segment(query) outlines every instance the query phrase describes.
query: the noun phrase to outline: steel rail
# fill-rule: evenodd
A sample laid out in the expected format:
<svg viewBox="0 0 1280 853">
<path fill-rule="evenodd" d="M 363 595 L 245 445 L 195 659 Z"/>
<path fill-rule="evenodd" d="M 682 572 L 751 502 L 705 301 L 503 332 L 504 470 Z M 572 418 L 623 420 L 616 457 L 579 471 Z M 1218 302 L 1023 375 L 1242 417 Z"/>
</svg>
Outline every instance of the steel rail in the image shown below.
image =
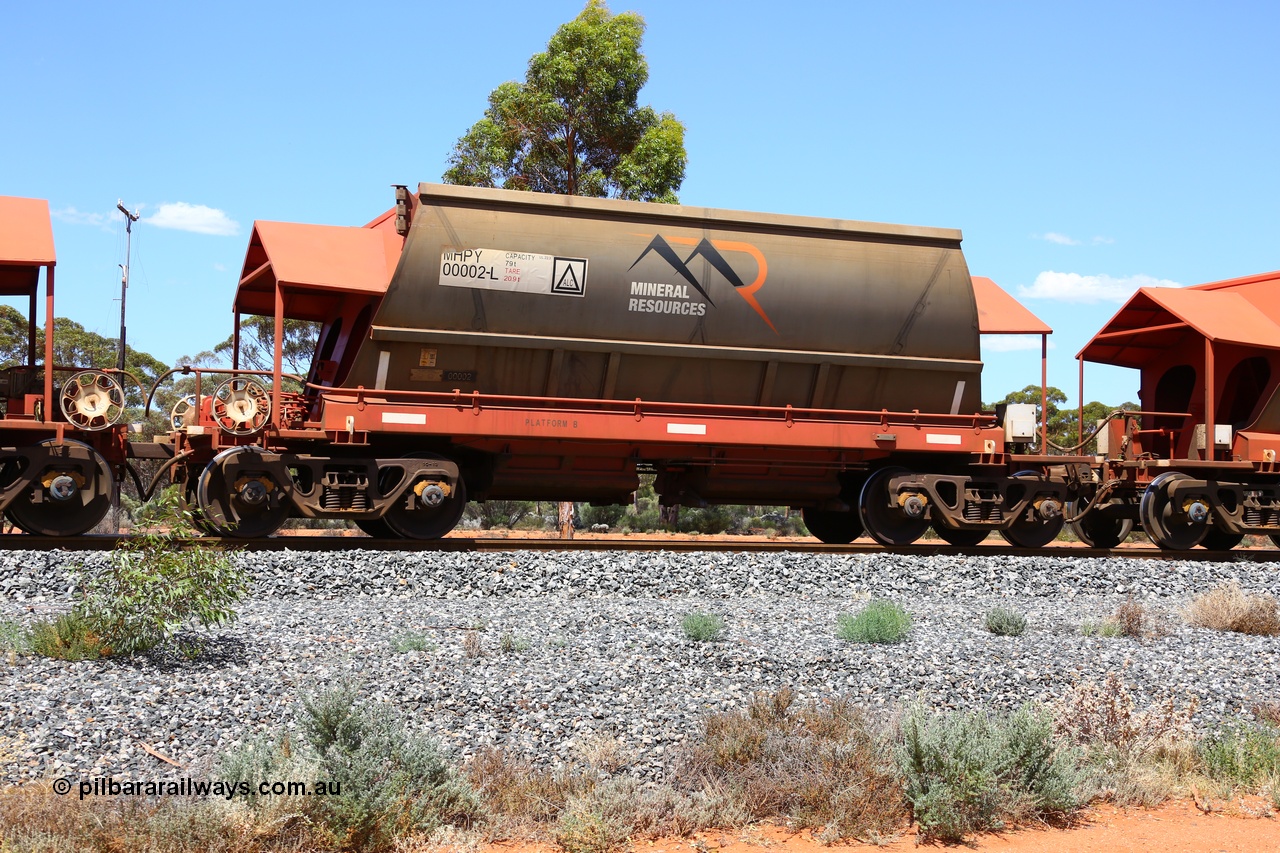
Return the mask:
<svg viewBox="0 0 1280 853">
<path fill-rule="evenodd" d="M 1140 546 L 1104 549 L 1058 545 L 1035 549 L 1022 548 L 995 542 L 968 547 L 955 547 L 939 541 L 890 548 L 871 543 L 833 545 L 810 541 L 697 539 L 677 540 L 637 536 L 565 540 L 550 538 L 450 537 L 433 540 L 378 539 L 361 536 L 280 536 L 252 540 L 194 538 L 177 541 L 179 549 L 207 545 L 233 551 L 283 551 L 316 552 L 362 550 L 426 552 L 592 551 L 611 552 L 641 551 L 762 553 L 855 554 L 883 554 L 925 556 L 978 556 L 1003 557 L 1124 558 L 1171 561 L 1214 562 L 1280 562 L 1280 549 L 1234 549 L 1227 551 L 1211 551 L 1200 548 L 1174 552 Z M 15 533 L 0 535 L 0 551 L 64 550 L 69 551 L 109 551 L 129 537 L 105 535 L 87 535 L 75 537 L 49 537 Z"/>
</svg>

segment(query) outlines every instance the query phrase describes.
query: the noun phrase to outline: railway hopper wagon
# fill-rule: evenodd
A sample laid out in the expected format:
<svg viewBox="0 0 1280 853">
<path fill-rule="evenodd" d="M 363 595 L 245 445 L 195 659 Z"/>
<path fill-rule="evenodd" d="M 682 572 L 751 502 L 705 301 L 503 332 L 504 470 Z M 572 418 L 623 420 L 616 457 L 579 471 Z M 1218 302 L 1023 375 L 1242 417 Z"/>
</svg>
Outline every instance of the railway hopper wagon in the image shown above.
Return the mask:
<svg viewBox="0 0 1280 853">
<path fill-rule="evenodd" d="M 1076 460 L 1020 453 L 1035 433 L 1033 406 L 998 414 L 980 411 L 980 331 L 1048 331 L 990 281 L 969 278 L 958 231 L 422 184 L 416 192 L 398 186 L 395 207 L 362 228 L 256 222 L 233 304 L 236 347 L 231 368 L 179 368 L 193 387 L 169 412 L 170 431 L 150 441 L 131 441 L 122 419 L 130 376 L 118 370 L 54 365 L 52 343 L 54 256 L 46 202 L 0 198 L 0 285 L 7 296 L 29 295 L 32 319 L 27 359 L 0 374 L 7 409 L 0 423 L 0 510 L 23 531 L 57 536 L 87 532 L 105 517 L 116 482 L 131 475 L 145 496 L 167 478 L 180 485 L 209 533 L 240 537 L 269 536 L 290 517 L 350 519 L 373 535 L 434 539 L 453 529 L 468 498 L 625 501 L 650 472 L 663 504 L 763 503 L 799 506 L 810 529 L 825 542 L 848 542 L 865 532 L 886 545 L 910 543 L 931 526 L 953 544 L 974 543 L 994 530 L 1028 547 L 1051 541 L 1063 524 L 1062 506 L 1093 480 L 1060 476 Z M 241 369 L 240 320 L 246 314 L 275 318 L 274 364 L 271 370 Z M 284 327 L 288 319 L 319 323 L 318 344 L 307 376 L 283 371 Z M 34 323 L 39 275 L 44 269 L 47 293 L 43 368 Z M 137 475 L 141 460 L 152 460 L 150 483 Z"/>
<path fill-rule="evenodd" d="M 1199 545 L 1212 550 L 1232 549 L 1246 534 L 1265 535 L 1280 544 L 1280 291 L 1280 271 L 1186 288 L 1142 288 L 1079 353 L 1082 391 L 1085 361 L 1138 369 L 1142 412 L 1121 412 L 1098 425 L 1098 456 L 1092 471 L 1094 483 L 1084 489 L 1083 500 L 1070 506 L 1074 526 L 1083 540 L 1105 548 L 1118 542 L 1136 523 L 1163 549 L 1184 550 Z"/>
<path fill-rule="evenodd" d="M 371 534 L 434 539 L 454 528 L 467 498 L 626 501 L 650 471 L 663 504 L 763 503 L 799 506 L 810 529 L 825 542 L 848 542 L 865 532 L 883 543 L 910 543 L 931 525 L 952 543 L 976 542 L 994 529 L 1025 545 L 1044 544 L 1060 530 L 1067 486 L 1047 474 L 1059 460 L 1014 454 L 1034 433 L 1034 421 L 980 412 L 979 306 L 956 231 L 424 184 L 415 192 L 399 186 L 396 207 L 362 229 L 256 222 L 235 302 L 235 315 L 273 315 L 277 325 L 276 363 L 270 379 L 239 372 L 174 416 L 172 468 L 214 533 L 237 536 L 266 536 L 290 516 L 349 518 Z M 322 323 L 313 366 L 295 390 L 282 381 L 279 329 L 288 318 Z"/>
</svg>

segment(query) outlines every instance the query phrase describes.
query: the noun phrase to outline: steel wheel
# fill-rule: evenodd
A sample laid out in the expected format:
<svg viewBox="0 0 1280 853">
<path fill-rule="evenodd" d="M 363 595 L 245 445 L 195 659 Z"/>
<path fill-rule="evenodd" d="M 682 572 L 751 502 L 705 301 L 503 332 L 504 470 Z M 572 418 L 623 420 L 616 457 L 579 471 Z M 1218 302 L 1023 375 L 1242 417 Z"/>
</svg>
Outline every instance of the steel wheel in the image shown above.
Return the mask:
<svg viewBox="0 0 1280 853">
<path fill-rule="evenodd" d="M 383 518 L 375 518 L 373 519 L 353 519 L 355 525 L 367 535 L 373 538 L 380 539 L 390 539 L 401 538 L 391 528 Z"/>
<path fill-rule="evenodd" d="M 436 506 L 430 506 L 418 495 L 418 487 L 430 478 L 420 474 L 411 482 L 401 498 L 391 506 L 381 519 L 395 535 L 408 539 L 428 540 L 441 538 L 453 529 L 462 516 L 467 502 L 465 484 L 459 475 L 454 493 L 447 496 Z M 429 453 L 410 454 L 407 458 L 446 461 L 444 457 Z"/>
<path fill-rule="evenodd" d="M 1234 534 L 1225 532 L 1213 526 L 1206 525 L 1207 529 L 1205 535 L 1197 545 L 1211 551 L 1225 551 L 1233 549 L 1243 541 L 1244 534 Z"/>
<path fill-rule="evenodd" d="M 1154 544 L 1163 549 L 1172 550 L 1188 550 L 1200 542 L 1209 530 L 1209 524 L 1192 522 L 1174 503 L 1170 496 L 1170 490 L 1173 484 L 1190 478 L 1186 475 L 1176 472 L 1168 472 L 1155 478 L 1144 492 L 1140 504 L 1140 517 L 1144 529 Z"/>
<path fill-rule="evenodd" d="M 46 453 L 46 458 L 35 465 L 34 475 L 6 507 L 6 514 L 12 523 L 29 534 L 56 537 L 80 535 L 93 529 L 106 515 L 110 508 L 114 477 L 105 460 L 91 446 L 68 439 L 58 446 L 55 439 L 47 439 L 38 445 Z"/>
<path fill-rule="evenodd" d="M 922 514 L 918 517 L 910 517 L 897 504 L 896 497 L 889 494 L 889 482 L 895 477 L 911 473 L 901 467 L 888 467 L 878 471 L 867 480 L 862 489 L 859 508 L 862 524 L 868 535 L 881 544 L 891 546 L 907 545 L 917 540 L 929 526 L 929 520 Z"/>
<path fill-rule="evenodd" d="M 811 534 L 822 542 L 828 544 L 848 544 L 863 534 L 864 530 L 859 514 L 855 510 L 838 511 L 822 510 L 811 507 L 804 507 L 801 511 L 803 521 Z"/>
<path fill-rule="evenodd" d="M 990 529 L 964 529 L 947 527 L 936 519 L 932 523 L 932 529 L 941 539 L 951 545 L 959 547 L 970 547 L 975 546 L 985 540 L 989 534 Z"/>
<path fill-rule="evenodd" d="M 274 466 L 261 459 L 263 452 L 257 447 L 236 447 L 223 452 L 214 458 L 201 474 L 195 491 L 202 523 L 216 535 L 239 538 L 258 538 L 270 536 L 290 517 L 289 493 L 293 484 L 282 478 Z"/>
<path fill-rule="evenodd" d="M 1060 512 L 1052 518 L 1043 518 L 1035 505 L 1031 502 L 1009 528 L 1000 531 L 1002 537 L 1009 543 L 1018 547 L 1031 549 L 1043 547 L 1057 538 L 1065 523 L 1065 516 Z M 1044 480 L 1037 472 L 1024 471 L 1015 474 L 1013 478 L 1038 481 Z"/>
<path fill-rule="evenodd" d="M 1107 517 L 1097 512 L 1091 512 L 1083 518 L 1070 524 L 1070 528 L 1077 538 L 1090 547 L 1102 549 L 1115 548 L 1128 537 L 1133 528 L 1133 520 Z M 1078 511 L 1078 501 L 1070 501 L 1065 506 L 1065 515 L 1074 516 Z"/>
</svg>

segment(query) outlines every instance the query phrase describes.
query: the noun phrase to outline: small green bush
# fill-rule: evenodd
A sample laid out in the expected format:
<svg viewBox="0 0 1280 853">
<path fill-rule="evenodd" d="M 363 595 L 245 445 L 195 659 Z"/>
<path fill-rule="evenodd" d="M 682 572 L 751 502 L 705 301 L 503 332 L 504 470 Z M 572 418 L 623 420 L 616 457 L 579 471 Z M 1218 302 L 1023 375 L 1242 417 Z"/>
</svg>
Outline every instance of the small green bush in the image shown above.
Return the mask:
<svg viewBox="0 0 1280 853">
<path fill-rule="evenodd" d="M 683 617 L 681 621 L 681 629 L 687 638 L 696 642 L 707 642 L 719 640 L 725 628 L 725 620 L 720 615 L 700 612 L 691 612 Z"/>
<path fill-rule="evenodd" d="M 1280 778 L 1280 730 L 1272 726 L 1239 724 L 1214 732 L 1199 742 L 1197 750 L 1206 772 L 1212 779 L 1256 790 L 1271 780 Z"/>
<path fill-rule="evenodd" d="M 911 618 L 903 609 L 893 602 L 882 599 L 876 599 L 869 602 L 865 608 L 856 615 L 842 614 L 837 619 L 837 634 L 840 639 L 851 642 L 864 643 L 896 643 L 904 640 L 911 626 Z"/>
<path fill-rule="evenodd" d="M 308 746 L 317 758 L 317 777 L 339 786 L 340 795 L 316 798 L 324 822 L 340 847 L 363 849 L 388 849 L 400 835 L 429 832 L 442 825 L 462 825 L 478 817 L 480 803 L 472 788 L 457 778 L 432 740 L 407 734 L 385 708 L 358 704 L 351 688 L 340 688 L 303 701 L 305 712 L 301 727 Z"/>
<path fill-rule="evenodd" d="M 0 651 L 8 651 L 20 653 L 26 653 L 31 651 L 31 640 L 30 631 L 19 622 L 14 620 L 0 620 Z"/>
<path fill-rule="evenodd" d="M 902 737 L 895 753 L 904 780 L 905 794 L 920 828 L 921 839 L 959 842 L 972 833 L 997 829 L 1031 819 L 1043 820 L 1064 816 L 1082 805 L 1077 790 L 1083 775 L 1075 751 L 1060 749 L 1054 738 L 1052 717 L 1027 705 L 1007 717 L 993 717 L 981 712 L 934 714 L 919 704 L 911 706 L 902 724 Z"/>
<path fill-rule="evenodd" d="M 1121 636 L 1121 627 L 1115 622 L 1111 620 L 1104 620 L 1100 622 L 1089 620 L 1081 624 L 1081 632 L 1082 636 L 1089 637 L 1097 636 L 1103 638 L 1113 638 Z"/>
<path fill-rule="evenodd" d="M 499 643 L 499 648 L 502 653 L 507 654 L 522 653 L 531 649 L 531 642 L 526 638 L 518 636 L 508 632 L 503 634 L 500 638 Z"/>
<path fill-rule="evenodd" d="M 417 633 L 406 633 L 392 638 L 391 645 L 395 651 L 402 654 L 414 651 L 421 652 L 435 651 L 437 647 L 428 638 L 425 634 Z"/>
<path fill-rule="evenodd" d="M 94 660 L 110 655 L 113 650 L 100 634 L 99 635 L 78 609 L 51 619 L 38 621 L 33 624 L 29 636 L 30 649 L 37 655 L 69 661 Z"/>
<path fill-rule="evenodd" d="M 236 616 L 234 607 L 249 591 L 248 575 L 220 548 L 197 544 L 182 549 L 175 540 L 197 537 L 198 532 L 191 513 L 181 506 L 176 489 L 156 497 L 141 508 L 132 536 L 114 550 L 107 568 L 85 578 L 83 599 L 75 605 L 75 613 L 91 633 L 100 637 L 112 654 L 132 654 L 176 640 L 179 650 L 191 657 L 199 651 L 199 640 L 178 634 L 231 622 Z"/>
<path fill-rule="evenodd" d="M 987 612 L 985 618 L 985 626 L 988 631 L 999 636 L 1020 636 L 1024 633 L 1027 626 L 1027 620 L 1025 615 L 1015 610 L 1002 607 L 995 607 Z"/>
</svg>

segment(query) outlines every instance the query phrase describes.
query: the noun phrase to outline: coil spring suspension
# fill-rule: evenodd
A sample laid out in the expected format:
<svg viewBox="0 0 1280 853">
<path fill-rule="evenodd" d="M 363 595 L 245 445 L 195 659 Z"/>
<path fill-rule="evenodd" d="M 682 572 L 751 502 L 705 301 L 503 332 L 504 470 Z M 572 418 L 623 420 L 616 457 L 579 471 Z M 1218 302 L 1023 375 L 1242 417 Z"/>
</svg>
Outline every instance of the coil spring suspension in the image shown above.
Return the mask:
<svg viewBox="0 0 1280 853">
<path fill-rule="evenodd" d="M 370 510 L 370 499 L 367 492 L 368 480 L 363 474 L 344 472 L 326 472 L 323 483 L 320 504 L 323 511 L 336 512 L 344 511 L 359 512 Z"/>
</svg>

